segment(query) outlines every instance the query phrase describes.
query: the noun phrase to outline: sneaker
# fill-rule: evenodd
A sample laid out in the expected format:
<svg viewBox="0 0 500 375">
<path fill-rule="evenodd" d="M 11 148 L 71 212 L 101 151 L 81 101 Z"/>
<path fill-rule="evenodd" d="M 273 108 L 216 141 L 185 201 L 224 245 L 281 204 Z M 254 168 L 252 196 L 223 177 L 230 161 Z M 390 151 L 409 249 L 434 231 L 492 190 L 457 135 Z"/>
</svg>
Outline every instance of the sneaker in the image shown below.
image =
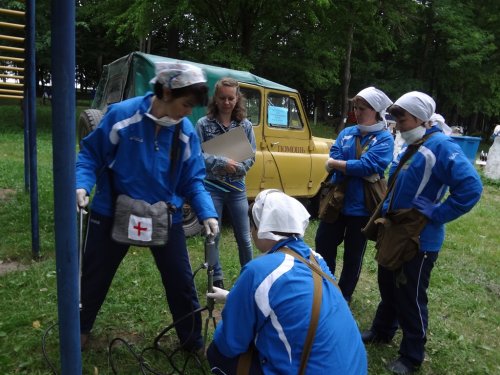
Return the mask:
<svg viewBox="0 0 500 375">
<path fill-rule="evenodd" d="M 217 280 L 213 281 L 213 286 L 223 289 L 225 289 L 224 284 L 222 278 L 221 280 Z"/>
<path fill-rule="evenodd" d="M 394 374 L 402 375 L 406 374 L 410 374 L 414 373 L 419 370 L 419 366 L 414 365 L 408 360 L 402 357 L 400 357 L 395 360 L 391 362 L 387 365 L 387 369 L 393 373 Z"/>
<path fill-rule="evenodd" d="M 361 332 L 361 336 L 363 343 L 368 344 L 385 344 L 390 343 L 392 339 L 386 336 L 380 335 L 375 332 L 372 330 L 369 330 Z"/>
</svg>

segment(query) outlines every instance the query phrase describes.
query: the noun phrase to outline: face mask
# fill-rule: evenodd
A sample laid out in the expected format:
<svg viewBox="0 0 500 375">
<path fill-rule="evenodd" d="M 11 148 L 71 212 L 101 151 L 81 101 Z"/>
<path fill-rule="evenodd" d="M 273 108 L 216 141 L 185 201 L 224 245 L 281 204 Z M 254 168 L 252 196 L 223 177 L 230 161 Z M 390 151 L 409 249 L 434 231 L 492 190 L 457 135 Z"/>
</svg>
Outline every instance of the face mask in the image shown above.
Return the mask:
<svg viewBox="0 0 500 375">
<path fill-rule="evenodd" d="M 179 123 L 182 119 L 173 119 L 169 116 L 165 116 L 160 118 L 156 118 L 156 117 L 149 113 L 145 113 L 145 115 L 154 121 L 157 125 L 167 127 L 175 125 Z"/>
<path fill-rule="evenodd" d="M 401 136 L 405 142 L 409 145 L 410 145 L 421 139 L 425 134 L 426 130 L 423 126 L 419 126 L 411 130 L 405 132 L 401 132 Z"/>
<path fill-rule="evenodd" d="M 384 129 L 386 125 L 385 124 L 384 122 L 379 122 L 377 123 L 372 125 L 366 126 L 368 125 L 359 125 L 361 124 L 356 125 L 359 131 L 366 133 L 372 133 Z"/>
</svg>

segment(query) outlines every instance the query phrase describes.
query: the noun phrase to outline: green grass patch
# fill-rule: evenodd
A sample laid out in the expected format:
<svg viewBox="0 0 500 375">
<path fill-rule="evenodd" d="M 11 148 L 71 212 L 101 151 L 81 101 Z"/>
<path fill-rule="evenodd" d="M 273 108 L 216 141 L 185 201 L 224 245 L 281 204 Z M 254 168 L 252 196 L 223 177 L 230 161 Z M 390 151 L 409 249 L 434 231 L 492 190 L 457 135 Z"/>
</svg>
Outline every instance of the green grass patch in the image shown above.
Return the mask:
<svg viewBox="0 0 500 375">
<path fill-rule="evenodd" d="M 0 242 L 0 261 L 4 264 L 14 260 L 24 265 L 25 269 L 0 275 L 0 374 L 52 374 L 42 355 L 42 337 L 57 320 L 57 294 L 53 210 L 52 147 L 49 106 L 39 106 L 37 118 L 50 123 L 40 124 L 37 139 L 40 218 L 40 233 L 42 260 L 38 262 L 31 261 L 30 209 L 29 196 L 24 190 L 24 167 L 22 121 L 18 106 L 0 106 L 2 113 L 0 125 L 0 223 L 2 238 Z M 471 212 L 448 225 L 446 239 L 432 275 L 429 291 L 429 334 L 427 346 L 427 356 L 420 373 L 425 375 L 444 374 L 489 374 L 500 373 L 499 349 L 500 305 L 499 262 L 500 182 L 483 179 L 485 187 L 482 199 Z M 160 278 L 149 249 L 132 248 L 121 265 L 95 325 L 90 349 L 82 354 L 84 374 L 112 374 L 107 345 L 115 338 L 120 337 L 132 344 L 137 353 L 152 344 L 154 339 L 171 321 Z M 361 329 L 369 328 L 379 300 L 373 244 L 369 244 L 361 277 L 351 305 L 352 312 Z M 221 259 L 228 288 L 240 274 L 237 247 L 230 227 L 224 226 L 221 244 Z M 400 332 L 394 341 L 387 345 L 368 347 L 369 374 L 386 374 L 385 364 L 397 356 Z M 139 374 L 137 363 L 122 345 L 113 349 L 113 359 L 122 374 Z M 196 269 L 202 264 L 204 254 L 202 237 L 188 238 L 192 268 Z M 58 327 L 47 332 L 46 351 L 52 362 L 59 367 Z M 205 305 L 206 271 L 202 269 L 195 278 L 201 303 Z M 163 360 L 148 353 L 148 361 L 166 373 L 171 370 Z M 306 233 L 306 241 L 313 246 L 318 222 L 312 221 Z M 175 348 L 176 338 L 172 331 L 162 342 L 162 347 L 167 351 Z M 317 125 L 313 130 L 317 136 L 325 136 L 334 130 L 327 126 Z M 191 361 L 186 373 L 201 373 Z M 176 362 L 181 365 L 185 357 L 179 357 Z M 221 306 L 216 306 L 216 317 L 220 312 Z M 213 331 L 210 325 L 209 338 Z"/>
</svg>

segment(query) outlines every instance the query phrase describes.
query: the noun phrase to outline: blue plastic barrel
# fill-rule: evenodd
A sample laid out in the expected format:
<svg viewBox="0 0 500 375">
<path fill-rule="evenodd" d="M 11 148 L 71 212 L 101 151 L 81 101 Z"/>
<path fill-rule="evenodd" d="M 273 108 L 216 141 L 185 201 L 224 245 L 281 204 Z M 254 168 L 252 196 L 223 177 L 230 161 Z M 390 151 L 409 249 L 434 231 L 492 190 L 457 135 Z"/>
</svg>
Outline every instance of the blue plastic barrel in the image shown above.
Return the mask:
<svg viewBox="0 0 500 375">
<path fill-rule="evenodd" d="M 470 162 L 474 164 L 481 139 L 480 137 L 464 136 L 450 136 L 461 148 Z"/>
</svg>

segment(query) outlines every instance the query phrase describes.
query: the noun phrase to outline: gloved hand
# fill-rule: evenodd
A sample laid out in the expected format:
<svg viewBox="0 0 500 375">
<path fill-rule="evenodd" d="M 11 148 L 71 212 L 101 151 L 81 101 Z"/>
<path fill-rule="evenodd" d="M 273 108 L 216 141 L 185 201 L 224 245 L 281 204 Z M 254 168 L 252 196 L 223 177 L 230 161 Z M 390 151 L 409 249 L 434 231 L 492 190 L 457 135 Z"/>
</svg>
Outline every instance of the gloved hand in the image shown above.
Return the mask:
<svg viewBox="0 0 500 375">
<path fill-rule="evenodd" d="M 214 286 L 213 288 L 213 292 L 212 293 L 208 292 L 206 294 L 208 298 L 213 298 L 216 302 L 221 303 L 225 303 L 229 291 Z"/>
<path fill-rule="evenodd" d="M 435 203 L 433 202 L 429 199 L 423 196 L 419 196 L 415 198 L 414 198 L 412 202 L 412 203 L 417 210 L 430 219 L 432 218 L 432 215 L 435 209 L 441 205 L 441 203 Z"/>
<path fill-rule="evenodd" d="M 80 208 L 84 208 L 88 205 L 89 201 L 89 197 L 87 194 L 86 190 L 84 189 L 78 188 L 80 189 L 76 189 L 77 210 L 78 213 L 80 209 Z"/>
<path fill-rule="evenodd" d="M 216 237 L 219 232 L 218 220 L 214 218 L 208 218 L 203 221 L 205 232 L 207 236 L 211 234 Z"/>
<path fill-rule="evenodd" d="M 379 180 L 380 180 L 380 175 L 377 173 L 367 176 L 365 176 L 362 178 L 368 181 L 368 182 L 373 183 Z"/>
<path fill-rule="evenodd" d="M 327 160 L 325 164 L 325 168 L 328 173 L 330 173 L 333 169 L 329 164 L 330 160 L 335 160 L 331 158 L 330 158 L 328 159 Z"/>
</svg>

